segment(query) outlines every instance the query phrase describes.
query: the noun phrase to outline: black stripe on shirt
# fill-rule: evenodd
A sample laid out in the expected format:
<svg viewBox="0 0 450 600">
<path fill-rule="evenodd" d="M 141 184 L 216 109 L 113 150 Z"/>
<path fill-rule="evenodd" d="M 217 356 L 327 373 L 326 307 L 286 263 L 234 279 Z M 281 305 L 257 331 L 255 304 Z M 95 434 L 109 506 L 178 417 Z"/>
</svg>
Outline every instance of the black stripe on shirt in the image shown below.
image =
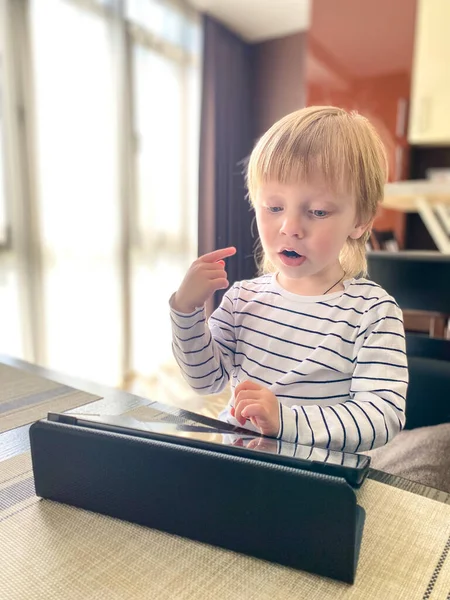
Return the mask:
<svg viewBox="0 0 450 600">
<path fill-rule="evenodd" d="M 294 445 L 298 443 L 299 432 L 298 423 L 298 412 L 294 407 L 295 418 L 296 436 L 294 441 Z M 295 450 L 294 452 L 294 457 L 295 455 Z"/>
<path fill-rule="evenodd" d="M 185 373 L 188 378 L 189 379 L 193 379 L 197 380 L 199 379 L 203 379 L 210 376 L 211 375 L 216 372 L 219 371 L 220 367 L 220 365 L 208 373 L 205 374 L 201 376 L 194 376 L 187 373 L 186 372 L 182 367 L 183 366 L 179 365 L 179 368 Z"/>
<path fill-rule="evenodd" d="M 350 410 L 346 405 L 345 403 L 342 403 L 343 408 L 345 408 L 350 415 L 354 422 L 357 430 L 358 434 L 359 441 L 355 449 L 355 452 L 357 452 L 361 444 L 362 439 L 361 437 L 361 433 L 357 422 L 355 418 Z"/>
<path fill-rule="evenodd" d="M 224 336 L 225 341 L 228 341 L 234 344 L 236 341 L 234 338 L 234 331 L 231 330 L 221 326 L 216 326 L 224 333 L 226 333 L 232 336 L 232 339 L 226 339 Z M 215 337 L 214 335 L 213 337 Z"/>
<path fill-rule="evenodd" d="M 383 381 L 396 382 L 406 384 L 408 384 L 408 382 L 404 380 L 388 378 L 373 377 L 359 376 L 353 376 L 353 379 L 356 380 L 361 379 L 375 381 Z"/>
<path fill-rule="evenodd" d="M 370 390 L 364 390 L 356 391 L 350 390 L 350 394 L 356 395 L 358 393 L 364 393 L 364 392 L 377 394 L 382 392 L 386 392 L 394 394 L 398 396 L 402 399 L 405 400 L 405 399 L 402 395 L 398 393 L 393 390 L 385 389 L 372 389 Z M 401 408 L 391 401 L 387 399 L 380 396 L 380 399 L 385 402 L 386 402 L 391 405 L 399 411 L 399 412 L 404 413 L 404 409 Z"/>
<path fill-rule="evenodd" d="M 375 283 L 367 282 L 354 282 L 350 285 L 355 286 L 362 286 L 373 287 L 377 288 L 382 289 L 381 286 Z"/>
<path fill-rule="evenodd" d="M 349 311 L 351 310 L 360 315 L 362 315 L 366 313 L 364 311 L 360 311 L 357 309 L 353 307 L 343 307 L 339 305 L 333 305 L 326 302 L 321 301 L 317 303 L 331 309 L 336 308 L 340 310 Z"/>
<path fill-rule="evenodd" d="M 224 348 L 231 354 L 233 355 L 234 354 L 234 350 L 230 348 L 224 343 L 223 344 L 223 340 L 216 338 L 215 337 L 215 342 L 216 342 L 222 346 Z"/>
<path fill-rule="evenodd" d="M 340 417 L 338 413 L 334 408 L 333 406 L 329 406 L 328 408 L 335 414 L 341 425 L 343 430 L 343 444 L 341 448 L 341 450 L 342 452 L 345 447 L 346 443 L 346 430 L 343 422 Z"/>
<path fill-rule="evenodd" d="M 291 356 L 284 355 L 253 344 L 247 340 L 239 339 L 238 343 L 242 344 L 247 345 L 260 351 L 266 354 L 293 361 L 295 363 L 301 363 L 305 361 L 318 362 L 308 358 L 301 359 Z M 355 359 L 347 359 L 352 365 Z M 340 372 L 330 366 L 329 368 L 338 372 Z M 328 348 L 323 347 L 319 348 L 326 350 Z M 328 366 L 321 363 L 317 363 L 323 366 Z M 337 353 L 340 356 L 345 359 L 346 358 Z M 298 345 L 303 347 L 303 345 L 299 344 Z M 301 373 L 298 374 L 302 375 Z"/>
<path fill-rule="evenodd" d="M 231 312 L 224 307 L 225 306 L 220 305 L 218 308 L 218 310 L 221 310 L 225 312 L 232 317 L 234 317 L 233 316 L 232 312 Z M 218 320 L 216 316 L 212 315 L 211 315 L 209 319 L 211 319 Z"/>
<path fill-rule="evenodd" d="M 235 367 L 236 369 L 240 369 L 242 371 L 250 378 L 254 380 L 257 380 L 269 386 L 273 385 L 272 384 L 272 382 L 270 382 L 254 375 L 255 374 L 251 374 L 242 367 L 242 365 L 238 364 L 236 364 Z"/>
<path fill-rule="evenodd" d="M 396 405 L 396 404 L 389 400 L 385 398 L 382 398 L 383 401 L 386 402 L 391 405 L 395 408 L 400 412 L 403 414 L 404 412 L 404 410 Z"/>
<path fill-rule="evenodd" d="M 184 349 L 179 348 L 182 353 L 185 354 L 185 355 L 198 353 L 204 351 L 210 344 L 211 346 L 212 338 L 210 338 L 209 342 L 204 346 L 201 348 L 197 350 L 187 351 L 182 350 Z M 177 345 L 176 347 L 178 347 Z"/>
<path fill-rule="evenodd" d="M 304 313 L 299 311 L 296 311 L 282 307 L 272 305 L 258 300 L 254 300 L 248 301 L 238 297 L 234 301 L 241 301 L 247 304 L 256 304 L 292 314 L 299 316 L 306 317 L 318 320 L 329 322 L 335 324 L 344 324 L 348 326 L 353 329 L 357 329 L 360 325 L 355 325 L 344 320 L 336 320 L 308 313 Z M 249 314 L 243 311 L 235 310 L 235 315 L 242 314 Z"/>
<path fill-rule="evenodd" d="M 234 308 L 233 303 L 229 296 L 226 293 L 223 297 L 223 299 L 225 299 L 229 302 L 230 302 L 232 309 L 233 310 Z"/>
<path fill-rule="evenodd" d="M 201 313 L 204 309 L 202 306 L 199 310 L 193 313 L 186 314 L 182 313 L 179 312 L 172 308 L 171 310 L 178 316 L 181 318 L 192 318 L 196 316 Z"/>
<path fill-rule="evenodd" d="M 401 333 L 390 331 L 374 331 L 370 333 L 374 335 L 391 335 L 399 337 L 403 339 L 405 339 L 405 337 L 403 333 Z"/>
<path fill-rule="evenodd" d="M 399 321 L 403 328 L 403 321 L 400 319 L 396 317 L 385 316 L 372 322 L 372 323 L 362 331 L 357 334 L 356 339 L 357 339 L 363 335 L 371 328 L 375 325 L 388 319 L 395 320 Z M 371 333 L 391 333 L 389 332 L 384 332 L 386 331 L 380 332 L 374 331 Z M 401 337 L 405 337 L 403 336 L 405 335 L 396 333 L 395 335 L 399 335 Z"/>
<path fill-rule="evenodd" d="M 330 365 L 327 365 L 325 364 L 310 358 L 307 358 L 303 361 L 306 362 L 311 362 L 324 367 L 333 371 L 338 372 L 340 371 L 337 369 L 336 369 Z"/>
<path fill-rule="evenodd" d="M 182 360 L 181 358 L 177 357 L 177 360 L 181 362 L 186 366 L 192 368 L 198 367 L 202 366 L 206 364 L 214 358 L 213 354 L 211 357 L 204 361 L 200 363 L 194 364 L 188 363 Z"/>
<path fill-rule="evenodd" d="M 351 403 L 358 407 L 361 410 L 368 420 L 371 426 L 373 433 L 373 437 L 371 445 L 369 450 L 372 450 L 375 442 L 376 436 L 376 431 L 372 421 L 369 416 L 364 410 L 360 404 L 358 404 L 352 400 L 349 400 L 347 404 Z"/>
<path fill-rule="evenodd" d="M 315 396 L 293 395 L 279 394 L 275 394 L 280 398 L 287 398 L 299 400 L 306 400 L 319 401 L 332 399 L 339 398 L 349 398 L 349 394 L 347 393 L 345 394 L 325 396 Z"/>
<path fill-rule="evenodd" d="M 242 315 L 246 315 L 269 322 L 276 324 L 274 325 L 285 326 L 294 330 L 313 334 L 318 335 L 325 337 L 329 336 L 336 337 L 342 341 L 349 344 L 354 345 L 354 341 L 343 338 L 341 335 L 333 332 L 329 332 L 325 333 L 296 326 L 292 325 L 262 316 L 251 312 L 242 311 L 238 314 Z M 241 327 L 242 325 L 236 323 L 236 327 Z"/>
<path fill-rule="evenodd" d="M 221 361 L 220 366 L 222 370 L 222 373 L 224 370 L 226 374 L 229 381 L 230 377 L 230 373 L 227 370 L 222 362 Z"/>
<path fill-rule="evenodd" d="M 238 343 L 244 344 L 261 351 L 265 354 L 269 354 L 273 356 L 290 360 L 296 363 L 300 362 L 302 361 L 300 361 L 294 357 L 285 355 L 271 351 L 268 350 L 264 348 L 251 343 L 246 340 L 241 339 L 240 338 Z M 287 371 L 282 371 L 285 372 Z"/>
<path fill-rule="evenodd" d="M 240 289 L 256 294 L 271 294 L 279 296 L 281 296 L 282 295 L 278 292 L 267 290 L 255 290 L 249 289 L 241 285 L 240 288 Z"/>
<path fill-rule="evenodd" d="M 191 329 L 197 325 L 206 321 L 205 317 L 201 319 L 196 321 L 196 322 L 189 326 L 185 327 L 177 324 L 176 322 L 171 315 L 171 319 L 174 324 L 178 329 L 187 330 Z"/>
<path fill-rule="evenodd" d="M 183 343 L 186 342 L 187 342 L 204 337 L 206 332 L 202 332 L 204 333 L 185 339 L 181 338 L 176 334 L 174 334 L 174 336 L 178 341 Z"/>
<path fill-rule="evenodd" d="M 301 405 L 300 407 L 302 410 L 306 419 L 308 425 L 311 431 L 312 439 L 311 446 L 314 446 L 315 442 L 315 438 L 313 429 L 311 425 L 307 414 L 303 406 Z"/>
<path fill-rule="evenodd" d="M 405 397 L 401 394 L 393 390 L 387 389 L 378 389 L 376 390 L 370 390 L 373 392 L 388 392 L 392 393 L 400 398 L 405 401 Z M 359 391 L 363 391 L 365 390 L 361 390 Z"/>
<path fill-rule="evenodd" d="M 279 410 L 280 426 L 280 430 L 279 439 L 282 439 L 283 434 L 284 430 L 284 426 L 283 413 L 282 406 L 280 402 Z"/>
<path fill-rule="evenodd" d="M 369 308 L 368 308 L 366 312 L 368 312 L 379 306 L 383 305 L 384 304 L 391 304 L 395 306 L 400 309 L 399 305 L 398 304 L 395 300 L 389 298 L 389 299 L 380 300 L 378 303 L 376 303 Z"/>
<path fill-rule="evenodd" d="M 283 338 L 254 329 L 245 325 L 238 325 L 237 327 L 263 336 L 272 339 L 285 343 L 287 343 L 298 347 L 305 348 L 312 350 L 320 349 L 328 351 L 353 364 L 357 358 L 352 359 L 345 356 L 333 349 L 329 348 L 325 346 L 313 346 L 305 344 L 284 338 Z M 258 346 L 253 346 L 262 351 L 269 353 L 271 352 L 262 347 Z M 238 342 L 245 343 L 249 343 L 241 338 Z"/>
<path fill-rule="evenodd" d="M 406 355 L 406 353 L 404 350 L 400 349 L 387 347 L 376 346 L 370 345 L 372 346 L 362 346 L 360 350 L 360 351 L 365 350 L 373 350 L 375 349 L 380 350 L 384 350 L 396 352 Z"/>
<path fill-rule="evenodd" d="M 223 323 L 221 324 L 227 325 L 228 328 L 232 328 L 227 330 L 231 333 L 233 333 L 234 325 L 232 324 L 227 321 L 221 319 L 217 317 L 211 316 L 210 319 L 211 320 L 217 321 L 219 323 Z"/>
<path fill-rule="evenodd" d="M 209 385 L 203 386 L 197 387 L 199 386 L 194 386 L 190 384 L 190 387 L 195 390 L 200 391 L 206 389 L 210 389 L 214 384 L 215 383 L 223 378 L 223 373 L 222 373 Z"/>
<path fill-rule="evenodd" d="M 321 414 L 322 418 L 328 434 L 328 442 L 326 446 L 327 450 L 328 449 L 331 442 L 331 434 L 327 423 L 324 415 L 322 407 L 319 406 L 319 410 Z"/>
<path fill-rule="evenodd" d="M 253 359 L 248 356 L 243 352 L 237 351 L 234 352 L 235 356 L 236 356 L 240 355 L 246 357 L 244 358 L 250 362 L 251 362 L 256 364 L 264 369 L 269 369 L 278 373 L 280 373 L 284 375 L 286 374 L 286 370 L 279 369 L 274 367 L 272 367 L 266 364 L 263 364 Z"/>
<path fill-rule="evenodd" d="M 299 384 L 324 384 L 339 383 L 349 381 L 353 379 L 350 377 L 337 380 L 327 380 L 323 381 L 315 380 L 299 380 L 291 382 L 284 383 L 278 380 L 275 385 L 279 385 L 284 386 Z M 308 374 L 304 374 L 294 370 L 292 370 L 289 372 L 299 374 L 303 376 L 308 376 Z"/>
<path fill-rule="evenodd" d="M 342 295 L 354 299 L 361 298 L 367 301 L 370 300 L 379 300 L 382 298 L 378 297 L 367 297 L 363 295 L 355 295 L 357 296 L 347 293 L 349 292 L 346 292 Z"/>
<path fill-rule="evenodd" d="M 358 361 L 358 359 L 356 365 L 376 365 L 374 364 L 380 365 L 399 368 L 405 369 L 409 368 L 405 365 L 401 365 L 387 362 L 377 361 Z M 372 347 L 368 348 L 372 350 Z"/>
<path fill-rule="evenodd" d="M 382 415 L 384 422 L 386 433 L 386 444 L 389 440 L 389 433 L 385 416 L 383 412 L 380 408 L 375 405 L 372 401 L 369 401 L 369 405 L 370 404 Z"/>
</svg>

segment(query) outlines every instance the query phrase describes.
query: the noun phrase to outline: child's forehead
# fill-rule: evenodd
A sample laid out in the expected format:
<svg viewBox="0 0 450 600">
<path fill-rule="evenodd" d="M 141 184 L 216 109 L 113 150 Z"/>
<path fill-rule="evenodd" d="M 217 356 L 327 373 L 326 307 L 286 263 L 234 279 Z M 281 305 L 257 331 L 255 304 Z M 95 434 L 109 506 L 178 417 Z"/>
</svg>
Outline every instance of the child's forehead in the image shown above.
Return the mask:
<svg viewBox="0 0 450 600">
<path fill-rule="evenodd" d="M 353 193 L 345 186 L 337 187 L 321 178 L 310 180 L 303 180 L 281 181 L 276 179 L 272 179 L 258 182 L 256 190 L 257 197 L 285 197 L 294 197 L 312 199 L 319 199 L 342 200 L 353 198 Z"/>
</svg>

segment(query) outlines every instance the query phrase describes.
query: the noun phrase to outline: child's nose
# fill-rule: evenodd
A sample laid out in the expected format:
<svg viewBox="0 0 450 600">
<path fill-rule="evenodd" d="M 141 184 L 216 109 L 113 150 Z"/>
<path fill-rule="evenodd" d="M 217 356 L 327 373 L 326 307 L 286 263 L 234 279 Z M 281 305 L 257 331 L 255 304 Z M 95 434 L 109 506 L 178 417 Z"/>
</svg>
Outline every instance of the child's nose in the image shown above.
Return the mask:
<svg viewBox="0 0 450 600">
<path fill-rule="evenodd" d="M 286 217 L 283 222 L 281 228 L 281 233 L 289 237 L 304 237 L 304 230 L 302 220 L 297 216 L 294 217 Z"/>
</svg>

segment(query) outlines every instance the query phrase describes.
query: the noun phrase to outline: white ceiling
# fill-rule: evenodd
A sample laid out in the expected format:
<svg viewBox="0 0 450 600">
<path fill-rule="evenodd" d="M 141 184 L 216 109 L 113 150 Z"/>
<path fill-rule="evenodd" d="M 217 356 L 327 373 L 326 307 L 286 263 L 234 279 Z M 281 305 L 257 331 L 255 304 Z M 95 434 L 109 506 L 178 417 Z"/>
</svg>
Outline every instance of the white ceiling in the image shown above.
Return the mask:
<svg viewBox="0 0 450 600">
<path fill-rule="evenodd" d="M 309 25 L 311 0 L 189 0 L 199 11 L 206 12 L 226 25 L 240 35 L 248 42 L 257 42 L 286 35 L 307 29 Z"/>
</svg>

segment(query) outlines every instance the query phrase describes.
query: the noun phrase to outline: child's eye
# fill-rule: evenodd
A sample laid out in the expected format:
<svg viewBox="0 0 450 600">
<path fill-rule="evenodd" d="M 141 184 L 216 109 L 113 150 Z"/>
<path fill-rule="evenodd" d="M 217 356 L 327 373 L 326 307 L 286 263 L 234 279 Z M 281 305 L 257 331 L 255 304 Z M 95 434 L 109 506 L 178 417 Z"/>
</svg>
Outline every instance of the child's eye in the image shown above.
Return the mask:
<svg viewBox="0 0 450 600">
<path fill-rule="evenodd" d="M 324 210 L 312 210 L 311 212 L 313 215 L 314 216 L 318 218 L 323 218 L 328 216 L 329 214 L 329 212 Z"/>
<path fill-rule="evenodd" d="M 282 207 L 272 206 L 266 206 L 266 209 L 271 213 L 277 213 L 281 211 L 282 211 Z"/>
</svg>

